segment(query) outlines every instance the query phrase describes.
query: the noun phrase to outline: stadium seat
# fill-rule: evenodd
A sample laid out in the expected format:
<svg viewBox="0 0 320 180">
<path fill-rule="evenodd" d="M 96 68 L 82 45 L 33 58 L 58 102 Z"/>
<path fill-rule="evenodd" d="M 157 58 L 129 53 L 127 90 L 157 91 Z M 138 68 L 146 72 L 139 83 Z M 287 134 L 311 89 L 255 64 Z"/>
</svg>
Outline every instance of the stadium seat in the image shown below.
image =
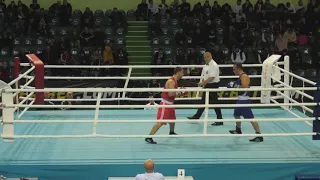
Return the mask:
<svg viewBox="0 0 320 180">
<path fill-rule="evenodd" d="M 105 12 L 105 17 L 109 17 L 112 13 L 112 10 L 110 9 Z"/>
<path fill-rule="evenodd" d="M 12 56 L 19 56 L 20 52 L 20 50 L 16 48 L 12 50 Z"/>
<path fill-rule="evenodd" d="M 170 45 L 171 41 L 172 40 L 168 37 L 164 37 L 164 45 Z"/>
<path fill-rule="evenodd" d="M 21 42 L 20 38 L 15 38 L 13 42 L 14 45 L 20 45 L 21 43 Z"/>
<path fill-rule="evenodd" d="M 305 71 L 301 69 L 299 69 L 293 72 L 293 73 L 299 76 L 304 77 L 305 77 Z"/>
<path fill-rule="evenodd" d="M 31 37 L 27 37 L 26 39 L 25 37 L 25 41 L 24 44 L 27 45 L 32 45 L 32 38 Z"/>
<path fill-rule="evenodd" d="M 175 19 L 172 19 L 171 21 L 171 25 L 174 26 L 174 27 L 179 25 L 179 20 Z"/>
<path fill-rule="evenodd" d="M 74 9 L 72 16 L 80 18 L 78 17 L 82 17 L 82 11 L 78 9 L 76 9 L 75 11 Z"/>
<path fill-rule="evenodd" d="M 135 14 L 135 10 L 131 9 L 127 11 L 127 17 L 130 18 L 135 18 L 136 17 Z"/>
<path fill-rule="evenodd" d="M 94 14 L 94 17 L 97 18 L 103 18 L 104 17 L 104 13 L 101 9 L 97 9 Z"/>
</svg>

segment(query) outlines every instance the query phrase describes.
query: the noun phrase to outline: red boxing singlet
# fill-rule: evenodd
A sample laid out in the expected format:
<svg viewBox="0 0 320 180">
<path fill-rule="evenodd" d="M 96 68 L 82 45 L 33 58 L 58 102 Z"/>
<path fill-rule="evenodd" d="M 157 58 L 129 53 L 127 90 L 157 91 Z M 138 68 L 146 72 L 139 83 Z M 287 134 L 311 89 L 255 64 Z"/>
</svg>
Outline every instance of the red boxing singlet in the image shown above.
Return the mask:
<svg viewBox="0 0 320 180">
<path fill-rule="evenodd" d="M 165 101 L 174 102 L 175 98 L 176 97 L 171 97 L 169 96 L 169 92 L 162 92 L 161 96 Z M 176 80 L 172 77 L 171 77 L 167 80 L 174 80 L 175 82 L 175 89 L 179 88 L 178 87 L 178 84 Z M 163 88 L 166 89 L 166 86 Z"/>
</svg>

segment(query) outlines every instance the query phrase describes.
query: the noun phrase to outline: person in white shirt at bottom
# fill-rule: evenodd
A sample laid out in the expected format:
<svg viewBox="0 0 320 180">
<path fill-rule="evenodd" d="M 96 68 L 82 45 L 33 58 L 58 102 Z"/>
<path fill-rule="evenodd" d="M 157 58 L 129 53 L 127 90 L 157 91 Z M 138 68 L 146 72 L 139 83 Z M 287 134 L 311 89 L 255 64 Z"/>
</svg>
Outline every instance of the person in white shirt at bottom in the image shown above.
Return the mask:
<svg viewBox="0 0 320 180">
<path fill-rule="evenodd" d="M 135 178 L 135 180 L 165 180 L 165 177 L 160 173 L 154 172 L 155 167 L 154 163 L 152 159 L 149 159 L 144 162 L 145 173 L 143 174 L 138 174 Z"/>
<path fill-rule="evenodd" d="M 153 107 L 159 104 L 155 103 L 154 98 L 151 94 L 149 97 L 149 103 L 145 105 L 149 106 L 147 107 L 145 107 L 144 110 L 156 110 L 157 108 L 158 107 Z"/>
<path fill-rule="evenodd" d="M 204 55 L 205 65 L 202 71 L 204 76 L 202 80 L 198 85 L 201 87 L 209 89 L 218 89 L 219 87 L 220 78 L 219 76 L 220 72 L 219 67 L 216 62 L 212 59 L 212 56 L 210 52 L 206 52 Z M 212 104 L 218 104 L 218 97 L 217 92 L 210 92 L 209 95 L 209 103 Z M 187 118 L 190 119 L 199 119 L 202 115 L 204 111 L 205 108 L 198 108 L 197 113 L 192 116 Z M 214 108 L 217 118 L 218 119 L 222 119 L 222 117 L 221 108 L 217 107 L 218 108 Z M 205 104 L 205 92 L 203 92 L 201 102 L 198 104 Z M 210 125 L 217 126 L 223 125 L 223 122 L 215 122 Z"/>
</svg>

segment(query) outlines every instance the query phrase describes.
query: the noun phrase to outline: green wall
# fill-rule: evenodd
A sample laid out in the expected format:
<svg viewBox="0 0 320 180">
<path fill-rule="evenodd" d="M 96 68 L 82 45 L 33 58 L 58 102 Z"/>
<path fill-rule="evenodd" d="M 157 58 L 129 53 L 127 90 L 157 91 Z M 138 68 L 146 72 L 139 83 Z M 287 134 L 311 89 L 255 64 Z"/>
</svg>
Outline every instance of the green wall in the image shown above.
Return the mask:
<svg viewBox="0 0 320 180">
<path fill-rule="evenodd" d="M 84 0 L 68 0 L 72 5 L 74 10 L 75 9 L 79 9 L 83 10 L 85 7 L 89 7 L 93 10 L 100 9 L 104 10 L 111 9 L 115 7 L 117 7 L 125 10 L 134 9 L 138 6 L 137 5 L 142 1 L 140 0 L 88 0 L 90 1 Z M 47 8 L 57 1 L 58 0 L 38 0 L 38 1 L 41 5 L 41 7 Z M 296 5 L 298 1 L 299 0 L 271 0 L 272 3 L 281 3 L 279 2 L 285 3 L 289 1 Z M 227 2 L 230 4 L 235 4 L 236 0 L 216 0 L 221 4 Z M 204 3 L 206 1 L 204 0 L 188 0 L 192 5 L 200 1 L 200 2 Z M 24 0 L 22 1 L 26 4 L 30 4 L 33 0 Z M 171 3 L 174 0 L 167 0 L 167 4 Z M 162 1 L 160 0 L 154 0 L 154 2 L 159 3 Z M 308 0 L 303 0 L 305 5 L 307 5 Z M 252 4 L 256 2 L 256 0 L 251 0 Z M 213 0 L 210 0 L 211 4 L 213 4 Z M 9 2 L 10 0 L 6 1 Z"/>
</svg>

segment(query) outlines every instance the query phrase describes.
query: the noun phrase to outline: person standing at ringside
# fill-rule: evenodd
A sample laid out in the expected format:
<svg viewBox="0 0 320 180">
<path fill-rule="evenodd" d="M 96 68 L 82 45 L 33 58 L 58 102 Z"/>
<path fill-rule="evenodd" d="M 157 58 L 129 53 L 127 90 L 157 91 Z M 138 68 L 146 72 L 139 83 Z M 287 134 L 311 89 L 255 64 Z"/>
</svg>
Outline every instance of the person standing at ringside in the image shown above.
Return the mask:
<svg viewBox="0 0 320 180">
<path fill-rule="evenodd" d="M 234 74 L 239 76 L 239 78 L 234 82 L 229 83 L 228 86 L 230 88 L 250 88 L 250 80 L 249 76 L 245 73 L 241 64 L 234 64 L 233 66 L 233 70 Z M 236 107 L 234 110 L 234 115 L 235 119 L 240 119 L 240 116 L 242 116 L 246 119 L 254 119 L 254 115 L 253 115 L 251 107 Z M 237 104 L 250 104 L 251 102 L 249 98 L 249 95 L 250 91 L 239 91 L 239 96 L 237 102 Z M 237 129 L 233 130 L 228 131 L 232 134 L 242 134 L 241 127 L 241 122 L 236 122 L 236 128 Z M 251 122 L 251 123 L 253 127 L 256 132 L 256 134 L 261 134 L 258 122 L 252 121 Z M 263 137 L 257 137 L 253 138 L 248 141 L 255 142 L 263 142 Z"/>
<path fill-rule="evenodd" d="M 181 79 L 184 75 L 183 70 L 181 67 L 176 67 L 174 71 L 174 75 L 168 79 L 164 87 L 164 89 L 177 89 L 178 85 L 177 81 Z M 162 107 L 158 109 L 157 118 L 157 120 L 175 120 L 176 118 L 175 108 L 170 108 Z M 162 99 L 159 105 L 171 105 L 175 102 L 175 97 L 181 95 L 181 92 L 165 92 L 165 91 L 161 93 Z M 161 122 L 157 122 L 153 127 L 149 135 L 153 135 L 163 126 L 161 125 L 165 125 L 168 123 Z M 176 134 L 174 130 L 175 126 L 175 123 L 169 123 L 170 127 L 170 130 L 169 135 L 176 135 Z M 146 138 L 145 141 L 151 144 L 158 144 L 151 138 Z"/>
<path fill-rule="evenodd" d="M 210 52 L 206 52 L 204 55 L 205 65 L 202 71 L 204 76 L 202 81 L 198 84 L 199 87 L 217 89 L 219 88 L 220 76 L 219 78 L 220 73 L 219 68 L 217 64 L 212 58 L 212 56 Z M 218 102 L 218 97 L 217 92 L 210 92 L 209 95 L 209 103 L 212 104 L 217 104 Z M 204 111 L 205 107 L 198 109 L 195 115 L 187 118 L 189 119 L 199 119 L 202 115 Z M 218 119 L 222 119 L 222 117 L 221 108 L 217 107 L 215 108 L 214 108 L 217 118 Z M 203 91 L 201 102 L 201 104 L 205 104 L 205 97 L 206 93 L 204 92 Z M 223 125 L 223 122 L 215 122 L 210 125 L 217 126 Z"/>
</svg>

